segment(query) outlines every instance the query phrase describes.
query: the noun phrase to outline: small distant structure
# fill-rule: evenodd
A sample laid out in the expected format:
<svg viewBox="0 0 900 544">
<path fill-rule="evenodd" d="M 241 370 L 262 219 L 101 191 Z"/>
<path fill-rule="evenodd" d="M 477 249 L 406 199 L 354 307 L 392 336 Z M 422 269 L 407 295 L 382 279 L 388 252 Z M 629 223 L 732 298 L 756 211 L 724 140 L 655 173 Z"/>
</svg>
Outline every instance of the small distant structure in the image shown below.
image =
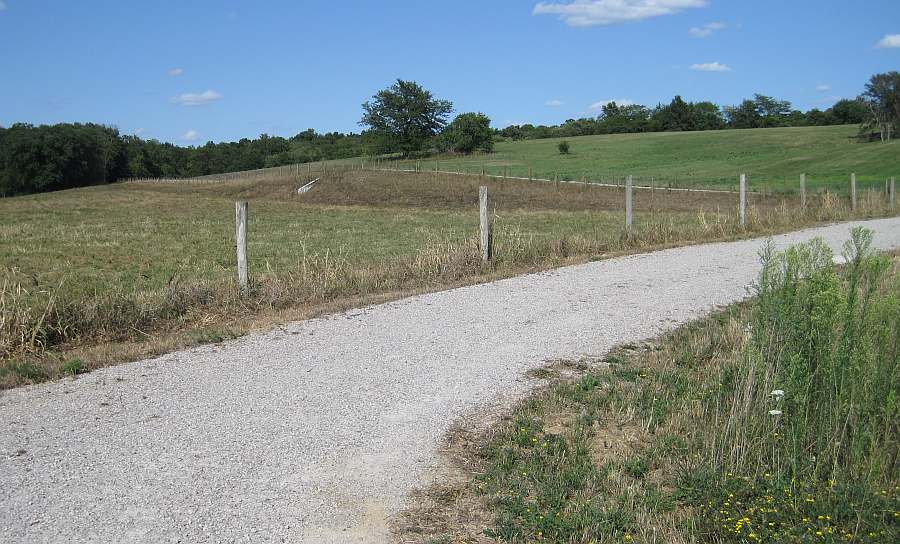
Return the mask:
<svg viewBox="0 0 900 544">
<path fill-rule="evenodd" d="M 317 178 L 302 186 L 297 189 L 297 193 L 298 195 L 303 194 L 309 191 L 314 185 L 314 184 L 320 180 L 320 178 Z"/>
</svg>

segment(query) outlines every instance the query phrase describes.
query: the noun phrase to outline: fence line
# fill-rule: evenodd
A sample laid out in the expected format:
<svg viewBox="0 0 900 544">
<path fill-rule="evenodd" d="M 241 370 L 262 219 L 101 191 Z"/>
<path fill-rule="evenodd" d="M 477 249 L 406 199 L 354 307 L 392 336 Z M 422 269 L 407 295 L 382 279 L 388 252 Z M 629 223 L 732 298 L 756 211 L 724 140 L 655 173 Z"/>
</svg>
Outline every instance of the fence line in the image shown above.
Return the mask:
<svg viewBox="0 0 900 544">
<path fill-rule="evenodd" d="M 392 162 L 376 159 L 360 159 L 330 165 L 333 171 L 368 171 L 379 172 L 424 173 L 474 177 L 481 179 L 520 180 L 587 185 L 593 187 L 611 187 L 624 189 L 624 180 L 613 183 L 589 179 L 586 174 L 581 176 L 581 180 L 561 179 L 559 173 L 554 173 L 553 177 L 534 177 L 533 167 L 529 167 L 529 176 L 510 176 L 508 166 L 499 174 L 488 174 L 482 165 L 480 172 L 455 171 L 440 169 L 440 160 L 435 160 L 433 169 L 424 169 L 420 159 L 408 167 L 402 166 L 386 167 L 382 164 Z M 321 172 L 327 174 L 329 165 L 323 162 L 317 164 L 308 162 L 235 172 L 184 178 L 128 178 L 122 183 L 209 184 L 262 178 L 275 179 L 292 175 L 306 175 L 311 177 L 312 172 Z M 652 177 L 650 184 L 633 184 L 633 189 L 654 191 L 661 190 L 694 193 L 737 194 L 741 191 L 738 185 L 733 189 L 702 188 L 694 187 L 675 187 L 652 182 L 656 178 Z M 748 195 L 773 196 L 772 188 L 781 182 L 765 183 L 762 189 L 750 190 L 749 176 L 746 191 Z M 799 185 L 801 204 L 807 199 L 807 176 L 801 173 Z M 851 181 L 848 188 L 852 207 L 855 200 L 854 195 L 857 191 L 856 175 L 851 173 Z M 889 195 L 889 179 L 885 179 L 885 193 Z M 871 181 L 866 181 L 863 187 L 871 185 Z M 822 191 L 821 187 L 815 191 Z"/>
</svg>

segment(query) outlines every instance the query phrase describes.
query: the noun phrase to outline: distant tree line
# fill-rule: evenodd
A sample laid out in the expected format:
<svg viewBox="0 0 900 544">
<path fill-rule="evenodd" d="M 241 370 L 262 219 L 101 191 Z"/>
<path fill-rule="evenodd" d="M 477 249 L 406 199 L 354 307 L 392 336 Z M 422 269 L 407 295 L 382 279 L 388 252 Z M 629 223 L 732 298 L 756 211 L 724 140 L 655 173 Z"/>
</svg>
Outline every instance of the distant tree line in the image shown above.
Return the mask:
<svg viewBox="0 0 900 544">
<path fill-rule="evenodd" d="M 900 127 L 900 75 L 897 71 L 873 75 L 860 98 L 840 100 L 827 110 L 814 109 L 804 112 L 793 108 L 790 102 L 759 94 L 734 106 L 721 107 L 711 102 L 687 102 L 677 95 L 671 102 L 651 108 L 635 104 L 606 103 L 597 117 L 568 120 L 560 125 L 512 125 L 499 130 L 490 128 L 490 119 L 482 113 L 467 112 L 449 120 L 454 105 L 449 101 L 438 99 L 415 82 L 398 80 L 363 104 L 362 133 L 318 133 L 310 129 L 288 138 L 263 134 L 257 138 L 187 147 L 121 134 L 116 128 L 95 124 L 15 125 L 0 128 L 0 197 L 113 182 L 130 177 L 189 177 L 315 161 L 385 154 L 408 156 L 437 152 L 467 153 L 492 150 L 495 138 L 528 139 L 626 133 L 859 124 L 864 138 L 890 140 Z"/>
<path fill-rule="evenodd" d="M 804 126 L 819 126 L 862 123 L 867 118 L 867 106 L 862 99 L 841 100 L 827 110 L 813 109 L 807 112 L 794 109 L 790 102 L 763 95 L 757 94 L 751 99 L 744 100 L 740 105 L 721 107 L 709 101 L 687 102 L 677 95 L 671 102 L 650 108 L 639 104 L 620 105 L 614 102 L 603 105 L 599 116 L 590 118 L 570 119 L 559 125 L 512 125 L 496 131 L 499 136 L 517 140 L 607 134 L 678 131 L 687 131 Z"/>
<path fill-rule="evenodd" d="M 136 136 L 120 134 L 116 128 L 95 124 L 65 124 L 52 125 L 15 124 L 7 128 L 0 127 L 0 197 L 107 183 L 129 178 L 188 177 L 270 167 L 296 163 L 364 156 L 367 148 L 364 135 L 335 133 L 320 134 L 310 129 L 288 138 L 263 134 L 255 139 L 242 139 L 237 142 L 209 143 L 195 147 L 183 147 L 151 139 L 147 141 Z"/>
</svg>

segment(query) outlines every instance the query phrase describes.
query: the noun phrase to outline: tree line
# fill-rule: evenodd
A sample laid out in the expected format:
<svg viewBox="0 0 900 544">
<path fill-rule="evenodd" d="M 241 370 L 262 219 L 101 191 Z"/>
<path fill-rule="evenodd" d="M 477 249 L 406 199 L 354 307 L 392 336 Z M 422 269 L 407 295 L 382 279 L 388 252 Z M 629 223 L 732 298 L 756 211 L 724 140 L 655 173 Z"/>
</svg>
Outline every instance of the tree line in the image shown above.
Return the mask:
<svg viewBox="0 0 900 544">
<path fill-rule="evenodd" d="M 68 123 L 36 126 L 19 122 L 7 128 L 0 127 L 0 196 L 9 196 L 107 183 L 130 178 L 180 178 L 247 170 L 305 162 L 363 156 L 366 147 L 363 135 L 335 133 L 320 134 L 310 129 L 288 138 L 263 134 L 254 139 L 242 139 L 237 142 L 208 143 L 195 147 L 183 147 L 151 139 L 145 140 L 133 135 L 122 135 L 116 128 L 97 124 Z"/>
<path fill-rule="evenodd" d="M 671 102 L 650 108 L 639 104 L 619 104 L 613 102 L 603 105 L 598 117 L 570 119 L 559 125 L 512 125 L 497 131 L 498 136 L 515 140 L 609 134 L 655 132 L 720 130 L 729 129 L 820 126 L 862 123 L 868 115 L 864 101 L 843 99 L 827 110 L 814 109 L 804 112 L 793 108 L 790 102 L 759 94 L 750 99 L 744 100 L 740 105 L 721 107 L 709 101 L 688 102 L 678 95 Z"/>
<path fill-rule="evenodd" d="M 364 156 L 400 155 L 405 157 L 441 152 L 467 153 L 492 150 L 496 139 L 530 139 L 625 133 L 858 124 L 864 137 L 889 141 L 900 126 L 900 71 L 873 75 L 858 98 L 841 100 L 826 110 L 813 109 L 806 112 L 795 109 L 790 102 L 759 94 L 734 106 L 721 107 L 709 101 L 689 102 L 676 95 L 670 102 L 652 107 L 636 104 L 605 103 L 597 117 L 571 119 L 554 126 L 523 124 L 493 130 L 488 116 L 474 112 L 459 113 L 451 122 L 452 102 L 436 98 L 416 82 L 399 80 L 362 105 L 361 133 L 318 133 L 311 128 L 289 138 L 262 134 L 257 138 L 187 147 L 121 134 L 116 128 L 102 125 L 70 123 L 37 126 L 21 123 L 0 129 L 0 197 L 114 182 L 125 178 L 190 177 L 299 163 Z"/>
</svg>

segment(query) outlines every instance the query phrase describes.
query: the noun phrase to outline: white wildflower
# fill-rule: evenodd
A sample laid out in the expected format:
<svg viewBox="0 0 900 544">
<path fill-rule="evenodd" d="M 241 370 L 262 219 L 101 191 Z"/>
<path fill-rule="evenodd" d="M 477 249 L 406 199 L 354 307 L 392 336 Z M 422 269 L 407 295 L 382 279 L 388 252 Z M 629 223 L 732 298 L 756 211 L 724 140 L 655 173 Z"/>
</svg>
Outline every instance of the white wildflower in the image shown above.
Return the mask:
<svg viewBox="0 0 900 544">
<path fill-rule="evenodd" d="M 771 395 L 779 399 L 784 396 L 785 392 L 780 389 L 776 389 L 771 392 Z"/>
<path fill-rule="evenodd" d="M 773 409 L 774 410 L 770 410 L 768 413 L 773 416 L 778 416 L 782 415 L 782 411 L 781 410 Z"/>
</svg>

